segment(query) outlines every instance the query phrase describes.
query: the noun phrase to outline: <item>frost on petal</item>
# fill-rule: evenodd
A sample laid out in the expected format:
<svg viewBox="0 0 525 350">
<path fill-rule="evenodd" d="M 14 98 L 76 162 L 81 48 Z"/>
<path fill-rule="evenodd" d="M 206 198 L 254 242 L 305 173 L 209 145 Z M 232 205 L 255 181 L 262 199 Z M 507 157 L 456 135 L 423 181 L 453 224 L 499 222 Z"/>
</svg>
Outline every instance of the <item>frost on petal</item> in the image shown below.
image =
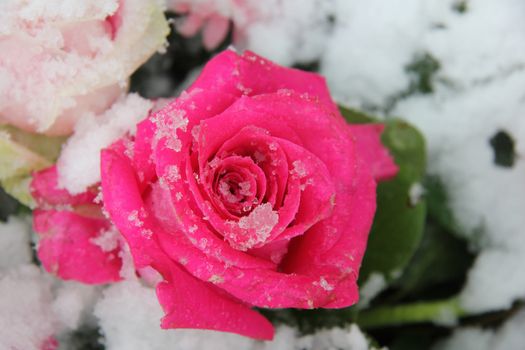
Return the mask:
<svg viewBox="0 0 525 350">
<path fill-rule="evenodd" d="M 267 202 L 256 207 L 250 214 L 239 219 L 238 223 L 232 222 L 228 222 L 233 229 L 229 232 L 225 232 L 225 238 L 230 244 L 233 247 L 240 250 L 245 251 L 255 246 L 258 246 L 265 243 L 269 237 L 273 229 L 277 224 L 279 220 L 279 216 L 277 212 L 273 210 L 272 206 Z"/>
</svg>

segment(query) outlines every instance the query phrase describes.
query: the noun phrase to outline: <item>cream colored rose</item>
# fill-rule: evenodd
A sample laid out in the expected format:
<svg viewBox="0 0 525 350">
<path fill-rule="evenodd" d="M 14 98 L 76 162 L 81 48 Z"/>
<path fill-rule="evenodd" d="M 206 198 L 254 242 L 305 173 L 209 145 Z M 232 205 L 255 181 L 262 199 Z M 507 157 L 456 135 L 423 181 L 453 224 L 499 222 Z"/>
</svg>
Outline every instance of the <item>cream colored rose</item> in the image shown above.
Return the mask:
<svg viewBox="0 0 525 350">
<path fill-rule="evenodd" d="M 70 134 L 75 123 L 86 111 L 98 114 L 108 108 L 127 87 L 128 78 L 134 70 L 155 52 L 163 47 L 169 28 L 163 14 L 162 2 L 154 0 L 93 0 L 87 1 L 65 0 L 54 1 L 40 0 L 7 0 L 0 3 L 0 123 L 10 124 L 29 131 L 55 135 Z"/>
</svg>

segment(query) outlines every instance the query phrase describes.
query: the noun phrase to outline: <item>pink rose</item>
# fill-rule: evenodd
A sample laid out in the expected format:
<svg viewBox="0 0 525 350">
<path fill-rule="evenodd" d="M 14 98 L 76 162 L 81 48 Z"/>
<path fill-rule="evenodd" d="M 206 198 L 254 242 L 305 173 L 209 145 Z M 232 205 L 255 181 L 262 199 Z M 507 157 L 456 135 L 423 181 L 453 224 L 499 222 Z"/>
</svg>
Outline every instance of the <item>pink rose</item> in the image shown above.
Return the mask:
<svg viewBox="0 0 525 350">
<path fill-rule="evenodd" d="M 0 92 L 0 123 L 8 123 L 28 131 L 63 135 L 71 132 L 76 121 L 86 112 L 98 114 L 108 108 L 127 87 L 127 79 L 135 69 L 164 44 L 169 29 L 158 1 L 152 0 L 114 0 L 84 3 L 72 8 L 69 1 L 9 1 L 0 4 Z"/>
<path fill-rule="evenodd" d="M 55 166 L 34 174 L 31 186 L 32 194 L 38 206 L 33 212 L 33 223 L 34 229 L 40 237 L 37 250 L 38 256 L 46 270 L 65 280 L 76 280 L 84 283 L 95 284 L 113 282 L 120 279 L 119 273 L 122 263 L 119 255 L 120 249 L 118 239 L 118 233 L 112 227 L 110 222 L 103 216 L 100 205 L 95 203 L 97 191 L 92 189 L 78 195 L 71 195 L 65 190 L 58 188 L 57 182 L 58 174 Z"/>
<path fill-rule="evenodd" d="M 380 141 L 381 125 L 348 125 L 331 99 L 323 78 L 318 75 L 279 66 L 250 52 L 241 55 L 229 50 L 218 55 L 208 63 L 195 83 L 177 99 L 139 124 L 135 137 L 124 138 L 102 152 L 101 170 L 104 204 L 112 220 L 128 242 L 137 269 L 150 267 L 158 271 L 164 280 L 157 285 L 157 295 L 166 313 L 161 324 L 163 328 L 201 328 L 232 332 L 260 339 L 271 339 L 274 333 L 271 323 L 249 307 L 274 308 L 341 308 L 354 304 L 358 299 L 357 277 L 376 207 L 376 181 L 395 175 L 397 168 Z"/>
</svg>

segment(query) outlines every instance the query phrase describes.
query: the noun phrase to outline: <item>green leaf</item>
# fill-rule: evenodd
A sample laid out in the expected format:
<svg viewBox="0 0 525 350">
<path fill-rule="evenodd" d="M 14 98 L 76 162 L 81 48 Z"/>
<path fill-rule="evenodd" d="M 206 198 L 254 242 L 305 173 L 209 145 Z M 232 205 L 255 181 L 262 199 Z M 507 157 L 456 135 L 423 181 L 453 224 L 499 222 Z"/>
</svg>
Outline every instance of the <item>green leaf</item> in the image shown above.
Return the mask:
<svg viewBox="0 0 525 350">
<path fill-rule="evenodd" d="M 420 243 L 424 227 L 426 212 L 426 205 L 424 200 L 420 199 L 415 203 L 411 203 L 410 192 L 414 190 L 414 186 L 421 186 L 424 175 L 426 161 L 425 142 L 422 136 L 414 127 L 403 121 L 395 119 L 391 119 L 385 122 L 386 127 L 382 137 L 382 141 L 394 157 L 396 163 L 399 167 L 399 172 L 394 179 L 379 183 L 377 191 L 377 210 L 360 273 L 360 281 L 365 281 L 371 273 L 380 273 L 384 275 L 387 282 L 399 276 L 412 257 Z"/>
<path fill-rule="evenodd" d="M 339 109 L 344 118 L 351 124 L 357 124 L 376 123 L 380 122 L 380 120 L 363 112 L 353 109 L 347 107 L 339 106 Z"/>
<path fill-rule="evenodd" d="M 389 149 L 399 167 L 399 172 L 394 179 L 379 184 L 377 191 L 377 209 L 372 229 L 370 233 L 367 249 L 360 272 L 360 281 L 364 282 L 373 272 L 383 274 L 388 281 L 399 275 L 410 260 L 418 247 L 423 233 L 426 211 L 425 201 L 421 200 L 417 203 L 411 203 L 410 192 L 413 186 L 421 185 L 425 174 L 426 158 L 426 151 L 424 138 L 419 131 L 409 124 L 399 119 L 389 119 L 383 122 L 386 127 L 382 137 L 383 144 Z M 349 123 L 378 123 L 378 119 L 359 111 L 347 108 L 340 107 L 340 111 Z"/>
<path fill-rule="evenodd" d="M 59 154 L 61 146 L 65 139 L 64 137 L 51 137 L 28 133 L 10 126 L 0 126 L 0 182 L 5 191 L 29 207 L 33 207 L 33 201 L 29 191 L 29 184 L 31 180 L 31 173 L 38 170 L 48 167 L 53 164 Z"/>
<path fill-rule="evenodd" d="M 432 221 L 427 220 L 424 236 L 418 250 L 400 278 L 393 283 L 397 290 L 396 299 L 407 297 L 413 299 L 450 297 L 457 294 L 463 286 L 468 271 L 474 260 L 474 255 L 469 252 L 467 242 L 455 236 Z"/>
<path fill-rule="evenodd" d="M 451 210 L 448 205 L 448 197 L 445 189 L 440 179 L 436 176 L 432 176 L 428 175 L 425 179 L 425 196 L 428 208 L 428 215 L 448 231 L 455 233 L 459 236 L 463 236 L 459 227 L 454 218 Z"/>
</svg>

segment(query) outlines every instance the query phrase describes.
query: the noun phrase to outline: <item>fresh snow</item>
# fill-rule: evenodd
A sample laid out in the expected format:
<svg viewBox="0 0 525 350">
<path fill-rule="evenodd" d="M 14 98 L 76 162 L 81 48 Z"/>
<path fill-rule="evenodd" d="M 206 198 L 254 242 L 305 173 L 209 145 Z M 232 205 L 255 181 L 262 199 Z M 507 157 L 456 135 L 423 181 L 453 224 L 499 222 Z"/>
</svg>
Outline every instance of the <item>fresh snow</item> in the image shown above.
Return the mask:
<svg viewBox="0 0 525 350">
<path fill-rule="evenodd" d="M 114 142 L 127 133 L 134 134 L 137 123 L 146 117 L 153 105 L 151 101 L 146 100 L 135 94 L 129 94 L 116 103 L 101 115 L 87 115 L 78 122 L 73 135 L 64 146 L 57 164 L 59 175 L 59 185 L 66 189 L 73 194 L 84 192 L 88 187 L 100 182 L 100 151 Z"/>
<path fill-rule="evenodd" d="M 30 226 L 30 220 L 27 218 L 10 217 L 6 223 L 0 222 L 0 273 L 2 272 L 20 265 L 31 263 L 32 257 L 30 242 L 31 229 Z"/>
<path fill-rule="evenodd" d="M 144 286 L 138 280 L 129 280 L 118 284 L 114 284 L 104 291 L 103 296 L 95 306 L 95 315 L 99 320 L 107 350 L 166 350 L 198 350 L 202 349 L 227 350 L 233 349 L 260 350 L 328 350 L 335 349 L 368 350 L 368 342 L 357 326 L 353 325 L 343 328 L 338 328 L 323 330 L 311 335 L 301 336 L 293 329 L 287 326 L 281 326 L 277 328 L 275 338 L 272 342 L 263 342 L 232 334 L 201 330 L 164 330 L 160 328 L 160 323 L 163 313 L 156 297 L 154 289 Z"/>
</svg>

